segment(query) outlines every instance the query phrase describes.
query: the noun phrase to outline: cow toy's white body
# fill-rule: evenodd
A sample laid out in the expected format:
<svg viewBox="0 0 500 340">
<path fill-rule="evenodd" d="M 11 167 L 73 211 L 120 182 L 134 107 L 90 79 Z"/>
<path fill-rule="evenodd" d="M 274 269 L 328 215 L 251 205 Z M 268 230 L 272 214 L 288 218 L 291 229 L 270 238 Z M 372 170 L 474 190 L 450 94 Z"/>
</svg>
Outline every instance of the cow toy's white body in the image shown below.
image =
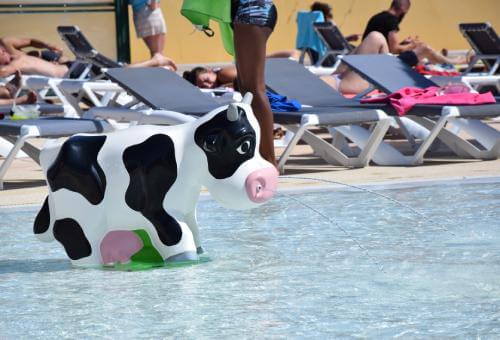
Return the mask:
<svg viewBox="0 0 500 340">
<path fill-rule="evenodd" d="M 262 159 L 258 151 L 259 139 L 259 126 L 247 102 L 220 108 L 193 122 L 174 126 L 137 126 L 103 135 L 85 135 L 73 137 L 67 142 L 55 141 L 47 144 L 41 155 L 41 163 L 49 185 L 49 196 L 35 223 L 35 232 L 40 239 L 49 241 L 55 238 L 62 243 L 74 264 L 81 266 L 110 265 L 129 262 L 132 256 L 141 250 L 145 242 L 134 231 L 141 230 L 146 232 L 153 247 L 164 261 L 195 260 L 201 251 L 200 237 L 196 220 L 196 206 L 201 188 L 205 186 L 220 203 L 229 208 L 242 209 L 252 208 L 270 198 L 276 187 L 276 172 L 270 163 Z M 229 130 L 219 129 L 214 122 L 222 121 L 221 116 L 239 111 L 238 120 L 233 117 L 227 122 Z M 216 152 L 243 157 L 240 161 L 228 160 L 228 156 Z M 243 132 L 253 128 L 255 141 L 251 133 Z M 236 153 L 228 145 L 234 142 Z"/>
</svg>

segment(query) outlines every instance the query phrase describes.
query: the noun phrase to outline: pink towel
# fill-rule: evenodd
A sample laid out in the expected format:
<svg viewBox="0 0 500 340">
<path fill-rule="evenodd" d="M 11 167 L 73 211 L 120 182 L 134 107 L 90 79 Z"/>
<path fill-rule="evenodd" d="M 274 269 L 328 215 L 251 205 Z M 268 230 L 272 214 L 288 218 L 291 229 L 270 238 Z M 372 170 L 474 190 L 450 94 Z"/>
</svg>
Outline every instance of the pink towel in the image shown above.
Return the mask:
<svg viewBox="0 0 500 340">
<path fill-rule="evenodd" d="M 361 103 L 390 103 L 396 110 L 401 117 L 413 108 L 412 107 L 418 104 L 460 105 L 468 105 L 491 104 L 496 102 L 491 92 L 480 94 L 464 92 L 456 93 L 446 93 L 442 88 L 436 87 L 430 87 L 422 89 L 411 87 L 405 87 L 396 92 L 383 97 L 362 99 Z"/>
</svg>

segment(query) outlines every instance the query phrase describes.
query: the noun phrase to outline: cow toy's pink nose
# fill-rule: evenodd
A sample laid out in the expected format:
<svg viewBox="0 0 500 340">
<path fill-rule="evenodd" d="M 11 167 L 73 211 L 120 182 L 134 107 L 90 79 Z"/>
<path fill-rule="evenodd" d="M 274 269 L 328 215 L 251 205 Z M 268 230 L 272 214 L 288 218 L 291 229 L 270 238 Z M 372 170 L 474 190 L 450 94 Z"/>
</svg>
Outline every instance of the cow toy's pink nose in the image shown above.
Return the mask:
<svg viewBox="0 0 500 340">
<path fill-rule="evenodd" d="M 247 178 L 245 184 L 246 189 L 249 199 L 253 202 L 258 203 L 262 203 L 272 198 L 277 188 L 278 178 L 278 171 L 273 167 L 269 167 L 252 172 Z"/>
</svg>

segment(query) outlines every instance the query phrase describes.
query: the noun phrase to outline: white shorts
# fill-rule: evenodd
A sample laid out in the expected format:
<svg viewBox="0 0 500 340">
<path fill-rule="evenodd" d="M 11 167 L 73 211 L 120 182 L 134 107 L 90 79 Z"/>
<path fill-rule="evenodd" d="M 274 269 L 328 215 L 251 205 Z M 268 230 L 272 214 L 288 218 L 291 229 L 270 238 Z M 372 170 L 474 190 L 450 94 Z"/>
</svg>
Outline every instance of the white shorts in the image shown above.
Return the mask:
<svg viewBox="0 0 500 340">
<path fill-rule="evenodd" d="M 166 33 L 166 26 L 164 18 L 160 7 L 153 10 L 151 10 L 149 6 L 145 6 L 144 8 L 139 11 L 133 13 L 134 24 L 138 38 L 142 38 L 150 36 L 157 35 L 162 33 Z"/>
</svg>

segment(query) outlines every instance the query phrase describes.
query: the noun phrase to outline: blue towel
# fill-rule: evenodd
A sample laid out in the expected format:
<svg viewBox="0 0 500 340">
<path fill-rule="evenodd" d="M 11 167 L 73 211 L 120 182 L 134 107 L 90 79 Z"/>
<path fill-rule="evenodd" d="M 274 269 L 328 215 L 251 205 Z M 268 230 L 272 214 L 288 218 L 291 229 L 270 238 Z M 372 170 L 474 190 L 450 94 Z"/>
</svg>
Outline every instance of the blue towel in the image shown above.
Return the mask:
<svg viewBox="0 0 500 340">
<path fill-rule="evenodd" d="M 319 37 L 315 30 L 314 31 L 313 23 L 318 22 L 325 22 L 324 17 L 322 12 L 318 11 L 300 11 L 297 15 L 297 26 L 296 49 L 302 49 L 309 48 L 319 53 L 320 57 L 326 52 L 327 48 Z"/>
<path fill-rule="evenodd" d="M 287 101 L 287 97 L 272 92 L 267 90 L 266 93 L 270 103 L 273 112 L 295 112 L 301 110 L 301 103 L 296 100 L 292 99 Z"/>
</svg>

